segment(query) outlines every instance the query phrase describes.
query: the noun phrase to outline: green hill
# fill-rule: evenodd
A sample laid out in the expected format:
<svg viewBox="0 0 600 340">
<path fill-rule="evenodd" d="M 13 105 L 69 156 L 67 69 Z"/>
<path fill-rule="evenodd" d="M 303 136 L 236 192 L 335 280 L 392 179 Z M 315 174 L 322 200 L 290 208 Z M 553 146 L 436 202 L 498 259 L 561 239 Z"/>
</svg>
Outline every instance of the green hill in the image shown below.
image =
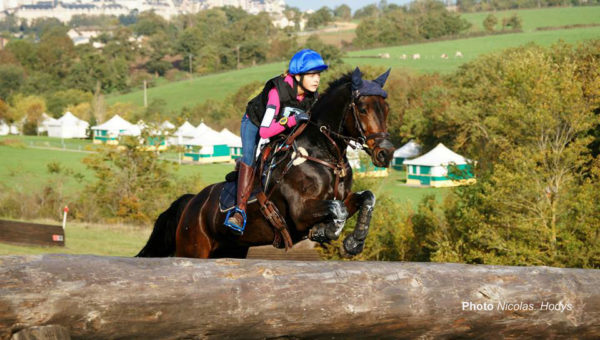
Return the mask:
<svg viewBox="0 0 600 340">
<path fill-rule="evenodd" d="M 600 24 L 600 6 L 578 7 L 532 9 L 512 10 L 493 12 L 466 13 L 460 15 L 472 24 L 472 31 L 483 31 L 483 21 L 489 14 L 493 14 L 499 20 L 497 29 L 501 28 L 502 18 L 508 17 L 516 13 L 522 19 L 523 31 L 528 32 L 533 31 L 537 28 L 548 27 L 554 27 L 583 24 Z"/>
<path fill-rule="evenodd" d="M 548 46 L 561 40 L 571 43 L 600 37 L 600 27 L 588 27 L 582 28 L 546 31 L 537 31 L 487 36 L 474 38 L 442 41 L 401 46 L 390 47 L 350 52 L 343 62 L 352 65 L 376 65 L 398 69 L 402 68 L 409 69 L 419 72 L 433 72 L 448 73 L 456 70 L 458 66 L 483 54 L 492 52 L 529 43 L 536 43 L 544 46 Z M 285 63 L 274 63 L 245 69 L 198 77 L 193 79 L 165 84 L 148 90 L 148 103 L 157 98 L 165 101 L 169 110 L 177 111 L 186 106 L 190 107 L 210 99 L 221 100 L 238 89 L 242 85 L 255 81 L 265 81 L 271 77 L 283 71 L 286 67 Z M 143 105 L 143 91 L 139 90 L 127 94 L 112 96 L 106 99 L 109 104 L 120 102 L 132 103 L 141 106 Z M 409 56 L 418 52 L 422 58 L 418 60 L 400 58 L 404 54 Z M 390 53 L 390 59 L 381 59 L 376 56 L 380 53 Z M 454 58 L 455 51 L 461 51 L 463 58 Z M 444 53 L 449 54 L 449 59 L 443 59 L 439 57 Z"/>
</svg>

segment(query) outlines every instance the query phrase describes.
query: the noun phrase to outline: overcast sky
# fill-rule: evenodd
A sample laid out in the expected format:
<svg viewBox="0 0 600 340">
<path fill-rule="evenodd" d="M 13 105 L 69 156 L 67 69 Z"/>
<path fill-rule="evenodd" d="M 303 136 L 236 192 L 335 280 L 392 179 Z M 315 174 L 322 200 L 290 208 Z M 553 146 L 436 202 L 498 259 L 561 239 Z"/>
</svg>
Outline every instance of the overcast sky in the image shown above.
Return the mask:
<svg viewBox="0 0 600 340">
<path fill-rule="evenodd" d="M 297 7 L 302 10 L 312 9 L 316 10 L 324 6 L 330 7 L 332 9 L 342 4 L 346 4 L 351 7 L 353 11 L 363 7 L 369 4 L 375 3 L 375 4 L 379 3 L 379 0 L 285 0 L 286 4 L 293 7 Z M 389 4 L 393 3 L 402 5 L 411 1 L 407 0 L 388 0 Z"/>
</svg>

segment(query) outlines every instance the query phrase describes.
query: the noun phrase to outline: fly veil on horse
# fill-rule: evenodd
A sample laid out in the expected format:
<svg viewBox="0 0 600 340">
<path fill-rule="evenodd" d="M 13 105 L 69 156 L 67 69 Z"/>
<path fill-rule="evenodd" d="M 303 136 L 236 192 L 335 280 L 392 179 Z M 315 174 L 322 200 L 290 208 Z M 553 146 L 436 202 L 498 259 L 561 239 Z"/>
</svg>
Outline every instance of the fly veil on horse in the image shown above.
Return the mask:
<svg viewBox="0 0 600 340">
<path fill-rule="evenodd" d="M 343 241 L 345 253 L 353 255 L 361 252 L 366 238 L 375 201 L 375 197 L 371 191 L 351 192 L 352 174 L 345 152 L 349 143 L 363 145 L 375 166 L 388 167 L 395 148 L 389 140 L 386 123 L 389 107 L 385 100 L 387 95 L 382 88 L 389 74 L 389 70 L 373 81 L 363 80 L 361 71 L 357 67 L 354 72 L 333 81 L 311 110 L 310 121 L 297 127 L 283 142 L 279 139 L 271 142 L 267 148 L 271 153 L 262 152 L 260 166 L 271 170 L 267 177 L 263 172 L 256 176 L 254 187 L 265 187 L 258 202 L 247 204 L 247 227 L 242 236 L 235 236 L 223 225 L 226 215 L 220 208 L 219 201 L 226 182 L 210 185 L 194 196 L 189 194 L 181 197 L 159 216 L 154 229 L 147 244 L 137 256 L 145 257 L 176 256 L 202 258 L 232 257 L 244 259 L 250 246 L 272 244 L 286 248 L 308 237 L 318 243 L 338 239 L 347 219 L 355 213 L 359 213 L 354 231 Z M 267 211 L 282 219 L 283 229 L 274 227 L 263 214 Z"/>
</svg>

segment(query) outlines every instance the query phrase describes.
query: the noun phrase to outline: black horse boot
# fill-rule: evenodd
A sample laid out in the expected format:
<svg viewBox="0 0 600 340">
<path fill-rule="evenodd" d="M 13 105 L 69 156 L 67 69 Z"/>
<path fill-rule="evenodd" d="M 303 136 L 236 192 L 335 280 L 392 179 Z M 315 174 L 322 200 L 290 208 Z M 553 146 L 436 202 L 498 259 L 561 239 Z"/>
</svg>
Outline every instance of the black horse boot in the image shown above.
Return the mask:
<svg viewBox="0 0 600 340">
<path fill-rule="evenodd" d="M 243 234 L 246 221 L 245 214 L 247 202 L 252 191 L 252 186 L 254 170 L 253 167 L 248 165 L 243 162 L 240 162 L 240 168 L 238 173 L 237 186 L 237 195 L 236 206 L 234 214 L 228 218 L 228 219 L 224 224 L 240 234 Z"/>
</svg>

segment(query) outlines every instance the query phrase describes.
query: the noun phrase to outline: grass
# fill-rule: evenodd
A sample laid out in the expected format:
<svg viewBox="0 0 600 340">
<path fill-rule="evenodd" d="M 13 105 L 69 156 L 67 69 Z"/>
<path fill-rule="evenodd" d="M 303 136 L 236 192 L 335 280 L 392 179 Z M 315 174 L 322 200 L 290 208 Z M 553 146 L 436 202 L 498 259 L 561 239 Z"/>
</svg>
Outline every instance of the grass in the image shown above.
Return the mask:
<svg viewBox="0 0 600 340">
<path fill-rule="evenodd" d="M 89 153 L 25 147 L 16 147 L 0 145 L 0 158 L 4 160 L 0 165 L 0 184 L 21 187 L 25 190 L 36 190 L 48 183 L 52 175 L 47 171 L 47 164 L 54 162 L 58 163 L 64 168 L 81 174 L 85 177 L 81 183 L 71 179 L 65 183 L 65 192 L 72 193 L 79 191 L 88 183 L 94 180 L 94 175 L 82 162 L 83 158 L 87 157 Z M 378 186 L 372 190 L 376 193 L 384 192 L 392 196 L 395 201 L 402 202 L 410 201 L 416 205 L 425 194 L 444 192 L 438 189 L 407 187 L 404 183 L 406 176 L 404 172 L 390 170 L 390 176 L 380 181 Z M 213 164 L 199 165 L 183 164 L 177 167 L 175 175 L 181 177 L 199 177 L 199 186 L 223 181 L 226 174 L 234 169 L 232 164 Z M 7 139 L 14 139 L 21 140 L 26 143 L 48 143 L 52 145 L 61 140 L 44 137 L 24 137 L 0 137 L 0 144 Z M 84 141 L 79 141 L 84 148 Z"/>
<path fill-rule="evenodd" d="M 516 13 L 522 20 L 523 31 L 530 32 L 538 28 L 547 27 L 555 27 L 580 24 L 600 24 L 600 6 L 587 6 L 583 7 L 561 7 L 537 9 L 510 10 L 493 12 L 468 13 L 460 15 L 473 25 L 471 31 L 484 31 L 483 23 L 484 19 L 491 13 L 498 19 L 497 30 L 501 30 L 502 19 L 511 16 Z"/>
<path fill-rule="evenodd" d="M 58 163 L 63 167 L 83 175 L 85 179 L 81 183 L 71 179 L 65 183 L 65 191 L 74 192 L 82 189 L 85 184 L 93 180 L 94 174 L 81 162 L 85 157 L 89 156 L 89 152 L 81 151 L 65 151 L 58 149 L 43 149 L 28 147 L 29 144 L 37 145 L 45 143 L 52 145 L 60 143 L 60 139 L 54 139 L 46 137 L 24 136 L 1 136 L 0 141 L 0 161 L 0 184 L 15 186 L 19 186 L 26 190 L 34 190 L 48 183 L 51 176 L 48 171 L 47 164 L 54 162 Z M 211 164 L 200 166 L 183 164 L 176 170 L 176 175 L 182 177 L 199 176 L 201 183 L 215 183 L 223 180 L 225 174 L 233 169 L 233 164 Z M 23 141 L 20 147 L 1 145 L 7 139 Z M 79 141 L 80 145 L 84 149 L 91 142 Z"/>
<path fill-rule="evenodd" d="M 350 66 L 375 65 L 397 69 L 408 69 L 423 73 L 430 73 L 437 72 L 446 74 L 456 70 L 461 65 L 474 59 L 480 55 L 530 43 L 534 43 L 544 46 L 548 46 L 560 40 L 572 43 L 600 37 L 600 27 L 590 27 L 563 30 L 537 31 L 489 36 L 473 38 L 433 42 L 349 52 L 343 61 Z M 264 81 L 284 71 L 287 66 L 283 63 L 273 63 L 245 69 L 198 77 L 194 79 L 170 83 L 149 89 L 147 94 L 149 103 L 156 99 L 164 100 L 168 111 L 178 112 L 184 107 L 192 107 L 209 99 L 220 100 L 233 93 L 241 86 L 254 81 Z M 139 90 L 122 95 L 114 95 L 107 98 L 107 103 L 125 102 L 143 106 L 143 91 Z M 422 54 L 420 60 L 405 59 L 400 59 L 403 54 L 409 56 L 416 53 Z M 390 59 L 382 59 L 375 57 L 380 53 L 390 53 Z M 461 51 L 464 57 L 459 59 L 454 57 L 455 51 Z M 444 60 L 439 57 L 445 53 L 451 57 Z M 362 56 L 371 56 L 363 59 Z"/>
<path fill-rule="evenodd" d="M 449 73 L 455 70 L 461 65 L 481 55 L 531 43 L 535 43 L 542 46 L 549 46 L 561 40 L 570 43 L 574 43 L 591 39 L 598 39 L 600 35 L 600 27 L 590 27 L 564 30 L 526 32 L 445 41 L 381 48 L 350 52 L 344 62 L 353 65 L 375 65 L 387 67 L 409 69 L 424 73 L 432 72 Z M 360 58 L 360 56 L 376 56 L 381 53 L 390 53 L 390 59 L 370 58 Z M 416 60 L 408 59 L 401 59 L 402 54 L 409 56 L 417 53 L 421 54 L 421 59 Z M 463 58 L 454 57 L 455 51 L 461 51 Z M 439 57 L 444 53 L 449 54 L 449 59 L 443 59 Z"/>
<path fill-rule="evenodd" d="M 232 71 L 197 77 L 191 79 L 174 82 L 147 89 L 148 104 L 155 100 L 164 100 L 167 104 L 167 110 L 178 111 L 185 107 L 192 107 L 209 99 L 218 100 L 222 100 L 228 95 L 233 93 L 242 86 L 255 81 L 265 82 L 270 78 L 285 71 L 286 67 L 285 63 L 273 63 Z M 138 90 L 125 94 L 108 96 L 105 101 L 109 104 L 114 104 L 118 102 L 131 103 L 139 106 L 143 106 L 143 90 Z"/>
<path fill-rule="evenodd" d="M 73 254 L 88 254 L 112 256 L 134 256 L 145 244 L 151 232 L 150 228 L 142 228 L 123 225 L 103 225 L 80 223 L 68 223 L 65 230 L 65 247 L 50 247 L 17 245 L 0 243 L 0 255 L 21 255 L 50 253 Z M 58 221 L 40 220 L 31 222 L 60 225 Z"/>
</svg>

